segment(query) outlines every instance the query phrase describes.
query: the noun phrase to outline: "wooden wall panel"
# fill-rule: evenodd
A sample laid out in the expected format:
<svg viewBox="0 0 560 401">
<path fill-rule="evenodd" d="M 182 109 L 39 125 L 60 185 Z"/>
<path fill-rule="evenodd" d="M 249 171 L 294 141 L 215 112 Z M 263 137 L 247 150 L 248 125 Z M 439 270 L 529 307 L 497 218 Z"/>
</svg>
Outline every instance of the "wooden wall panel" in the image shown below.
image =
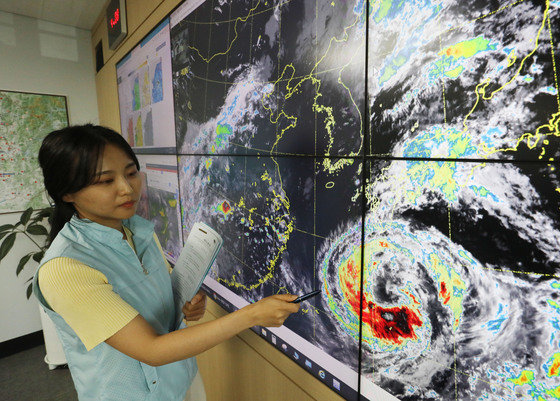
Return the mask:
<svg viewBox="0 0 560 401">
<path fill-rule="evenodd" d="M 131 33 L 137 30 L 154 10 L 156 10 L 161 4 L 164 0 L 127 0 L 127 23 Z"/>
<path fill-rule="evenodd" d="M 115 64 L 107 64 L 96 76 L 96 88 L 98 105 L 99 119 L 99 124 L 105 126 L 109 127 L 119 132 L 121 131 L 120 122 L 118 98 L 116 78 L 116 69 Z"/>
<path fill-rule="evenodd" d="M 343 399 L 281 352 L 252 331 L 248 330 L 202 354 L 197 359 L 200 371 L 205 383 L 208 401 L 237 401 L 257 400 L 270 401 L 289 401 L 293 400 L 302 401 L 339 401 Z M 224 316 L 227 312 L 209 298 L 206 316 L 200 323 Z"/>
</svg>

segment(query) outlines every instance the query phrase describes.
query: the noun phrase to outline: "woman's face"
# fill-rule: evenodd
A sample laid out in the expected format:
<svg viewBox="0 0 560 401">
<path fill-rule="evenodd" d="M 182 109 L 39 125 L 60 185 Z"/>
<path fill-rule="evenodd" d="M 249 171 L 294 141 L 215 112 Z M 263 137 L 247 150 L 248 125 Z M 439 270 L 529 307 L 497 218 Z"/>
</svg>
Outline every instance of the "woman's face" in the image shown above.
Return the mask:
<svg viewBox="0 0 560 401">
<path fill-rule="evenodd" d="M 132 217 L 135 213 L 137 204 L 141 193 L 142 180 L 134 162 L 125 152 L 115 145 L 106 144 L 94 183 L 74 193 L 64 195 L 63 200 L 73 204 L 80 218 L 85 218 L 97 223 L 122 231 L 122 220 Z"/>
</svg>

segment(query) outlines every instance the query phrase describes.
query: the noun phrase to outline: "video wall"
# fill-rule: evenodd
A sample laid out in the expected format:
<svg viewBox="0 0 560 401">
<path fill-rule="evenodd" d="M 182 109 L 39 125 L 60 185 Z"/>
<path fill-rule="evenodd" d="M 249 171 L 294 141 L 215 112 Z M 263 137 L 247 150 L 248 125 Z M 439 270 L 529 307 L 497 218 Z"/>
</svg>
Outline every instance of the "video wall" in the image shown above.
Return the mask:
<svg viewBox="0 0 560 401">
<path fill-rule="evenodd" d="M 122 133 L 138 153 L 146 179 L 145 193 L 138 213 L 154 221 L 166 255 L 174 263 L 193 223 L 203 220 L 221 234 L 225 243 L 203 287 L 224 309 L 232 311 L 271 294 L 302 294 L 321 288 L 321 295 L 310 300 L 280 328 L 253 328 L 256 332 L 347 400 L 560 400 L 560 180 L 558 176 L 560 149 L 560 0 L 488 2 L 439 1 L 201 0 L 183 2 L 117 65 Z"/>
</svg>

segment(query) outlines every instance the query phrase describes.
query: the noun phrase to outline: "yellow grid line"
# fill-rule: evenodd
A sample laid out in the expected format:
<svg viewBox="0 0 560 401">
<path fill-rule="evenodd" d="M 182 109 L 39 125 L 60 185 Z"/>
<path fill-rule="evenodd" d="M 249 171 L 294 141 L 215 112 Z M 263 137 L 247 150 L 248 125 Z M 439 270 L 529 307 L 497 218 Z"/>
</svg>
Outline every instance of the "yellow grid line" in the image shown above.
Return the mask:
<svg viewBox="0 0 560 401">
<path fill-rule="evenodd" d="M 555 56 L 554 49 L 554 45 L 553 41 L 551 24 L 550 19 L 550 13 L 548 13 L 547 16 L 547 22 L 549 31 L 551 54 L 555 83 L 557 92 L 556 96 L 557 100 L 558 109 L 560 112 L 560 88 L 558 82 L 558 74 L 556 66 Z"/>
<path fill-rule="evenodd" d="M 474 376 L 469 374 L 456 368 L 456 366 L 452 368 L 434 359 L 430 359 L 430 361 L 448 370 L 452 370 L 453 371 L 457 374 L 458 373 L 468 377 L 472 377 Z M 489 381 L 479 377 L 478 376 L 475 380 L 483 382 L 490 385 L 494 385 L 502 388 L 503 389 L 510 391 L 515 394 L 515 390 L 498 383 Z"/>
<path fill-rule="evenodd" d="M 506 9 L 514 6 L 525 1 L 526 0 L 518 0 L 489 13 L 464 23 L 452 28 L 450 28 L 440 33 L 439 35 L 443 35 L 445 34 L 461 28 L 465 26 L 473 23 L 477 21 L 488 17 L 499 12 L 501 12 Z"/>
<path fill-rule="evenodd" d="M 205 25 L 218 24 L 235 22 L 239 19 L 245 18 L 243 17 L 236 17 L 235 19 L 221 20 L 222 21 L 205 22 L 191 21 L 187 20 L 186 22 L 190 24 L 197 25 Z M 251 14 L 251 13 L 247 16 L 255 16 L 272 10 L 278 7 L 278 8 L 284 5 L 285 4 L 289 3 L 294 0 L 285 0 L 281 2 L 280 2 L 276 5 Z"/>
<path fill-rule="evenodd" d="M 314 156 L 312 155 L 306 154 L 292 153 L 276 151 L 273 151 L 269 149 L 264 149 L 252 147 L 250 147 L 240 144 L 232 142 L 229 142 L 230 145 L 232 145 L 250 150 L 267 153 L 268 154 L 276 156 Z M 345 158 L 345 156 L 340 156 L 340 158 Z"/>
</svg>

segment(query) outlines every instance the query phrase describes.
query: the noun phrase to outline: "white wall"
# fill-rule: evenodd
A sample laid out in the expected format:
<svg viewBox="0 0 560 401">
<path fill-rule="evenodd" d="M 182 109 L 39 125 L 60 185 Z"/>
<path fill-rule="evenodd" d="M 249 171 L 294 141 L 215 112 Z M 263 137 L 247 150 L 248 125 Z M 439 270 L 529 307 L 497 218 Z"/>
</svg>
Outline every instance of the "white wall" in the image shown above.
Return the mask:
<svg viewBox="0 0 560 401">
<path fill-rule="evenodd" d="M 21 257 L 32 251 L 37 251 L 38 249 L 31 241 L 24 236 L 20 234 L 17 239 L 12 250 L 0 263 L 0 342 L 6 341 L 15 338 L 34 332 L 41 330 L 41 326 L 39 312 L 37 302 L 33 297 L 28 301 L 26 296 L 27 281 L 34 273 L 38 263 L 31 260 L 17 278 L 16 273 L 16 268 Z M 0 215 L 0 225 L 5 224 L 13 224 L 20 220 L 20 213 L 11 213 L 4 215 Z"/>
<path fill-rule="evenodd" d="M 3 12 L 0 12 L 0 89 L 7 90 L 60 95 L 67 96 L 70 124 L 98 123 L 98 114 L 95 81 L 95 66 L 91 51 L 91 32 L 76 28 Z M 36 264 L 33 260 L 17 278 L 15 270 L 21 256 L 33 250 L 33 243 L 22 236 L 16 242 L 12 251 L 0 264 L 0 342 L 25 335 L 41 329 L 38 307 L 34 299 L 27 301 L 25 293 L 26 285 L 25 281 L 33 274 Z M 0 225 L 19 221 L 20 213 L 0 215 Z"/>
</svg>

